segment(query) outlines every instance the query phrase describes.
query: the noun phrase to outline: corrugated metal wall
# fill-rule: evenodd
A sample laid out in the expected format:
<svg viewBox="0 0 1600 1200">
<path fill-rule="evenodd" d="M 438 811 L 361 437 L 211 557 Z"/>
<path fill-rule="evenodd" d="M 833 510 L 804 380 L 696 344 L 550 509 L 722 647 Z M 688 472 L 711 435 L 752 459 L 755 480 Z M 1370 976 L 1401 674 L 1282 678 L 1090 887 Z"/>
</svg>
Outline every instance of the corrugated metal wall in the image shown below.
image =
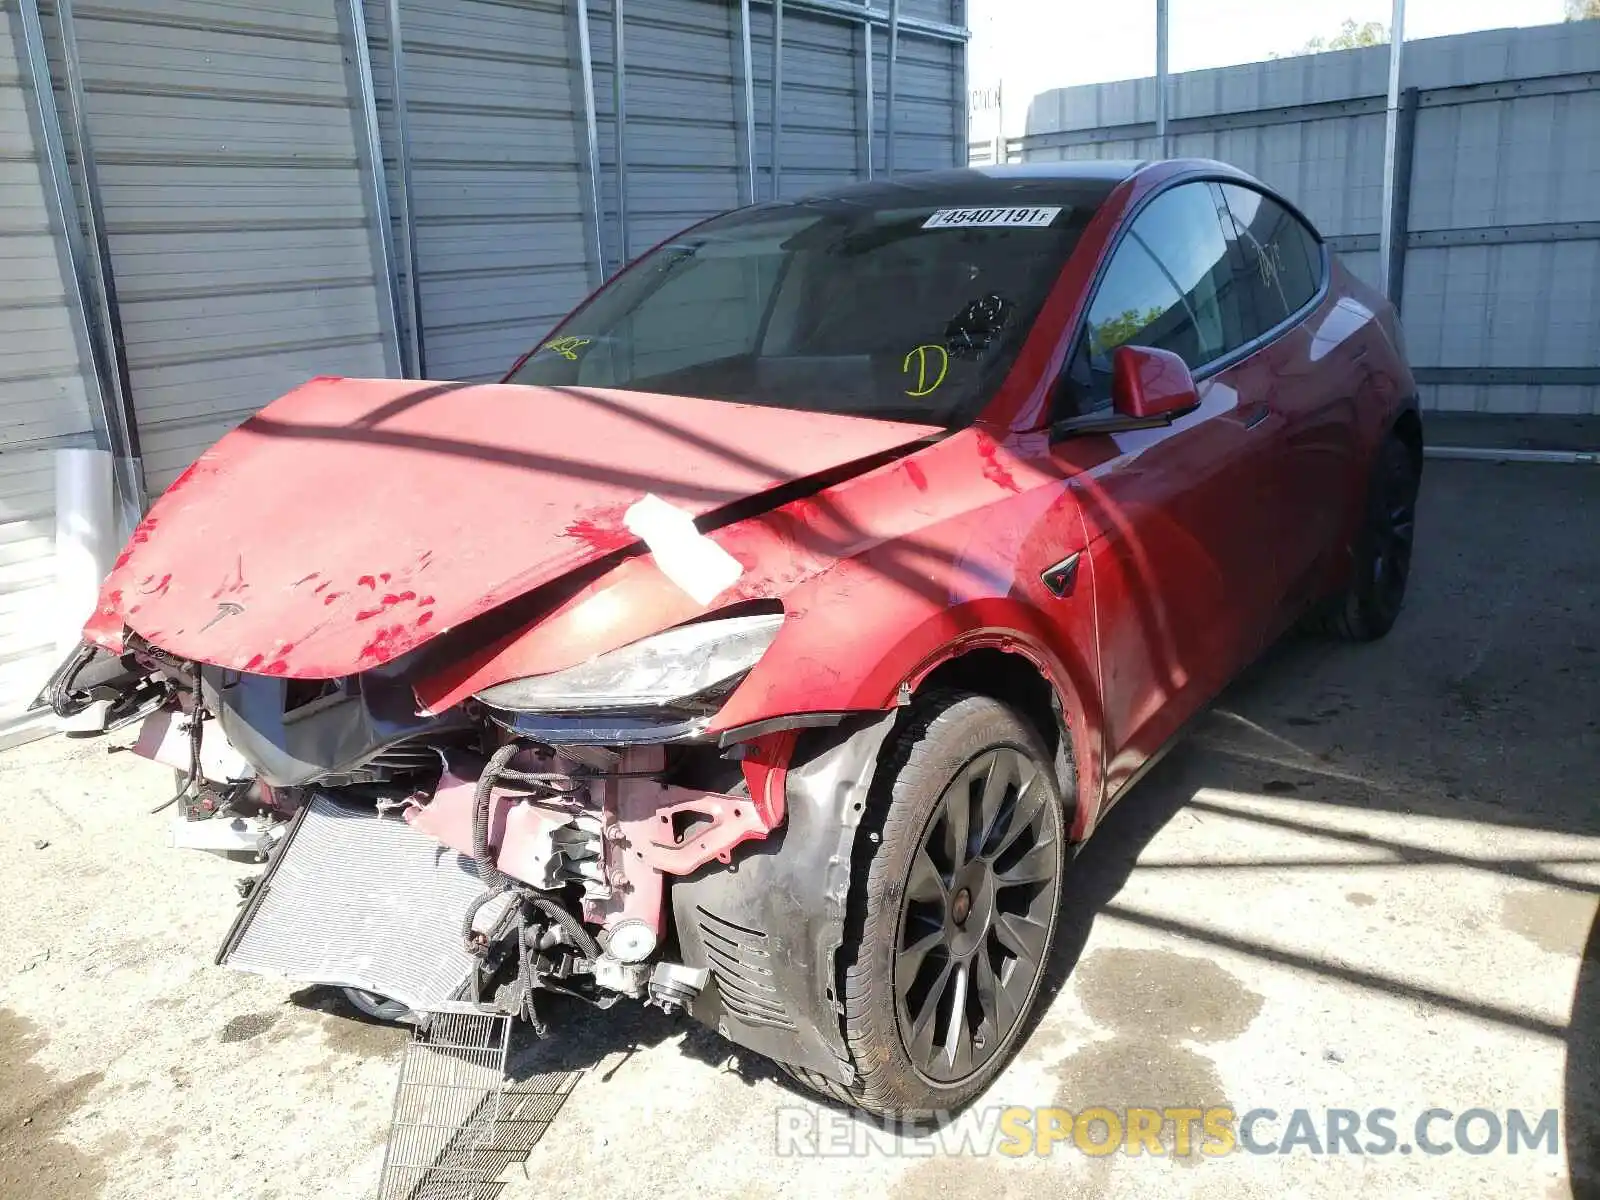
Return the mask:
<svg viewBox="0 0 1600 1200">
<path fill-rule="evenodd" d="M 624 48 L 626 201 L 629 252 L 635 256 L 694 221 L 749 201 L 738 7 L 693 0 L 636 0 L 625 5 Z M 622 244 L 618 214 L 613 23 L 609 12 L 595 12 L 596 80 L 608 271 L 620 265 Z"/>
<path fill-rule="evenodd" d="M 1600 22 L 1592 21 L 1407 42 L 1402 85 L 1415 91 L 1415 127 L 1402 307 L 1409 349 L 1426 406 L 1443 410 L 1506 413 L 1600 413 L 1600 105 Z M 1358 275 L 1377 282 L 1388 48 L 1377 46 L 1177 75 L 1172 78 L 1171 154 L 1218 158 L 1251 171 L 1299 203 Z M 1155 80 L 1145 79 L 1045 92 L 1030 107 L 1027 136 L 1010 142 L 1012 159 L 1154 158 Z"/>
<path fill-rule="evenodd" d="M 337 10 L 325 0 L 224 3 L 217 0 L 125 0 L 111 5 L 76 4 L 74 28 L 84 81 L 85 108 L 119 300 L 132 392 L 150 487 L 158 491 L 226 430 L 281 393 L 317 374 L 384 375 L 391 370 L 370 233 Z M 63 48 L 53 37 L 58 80 Z"/>
<path fill-rule="evenodd" d="M 941 169 L 950 165 L 948 149 L 951 136 L 965 139 L 964 75 L 961 69 L 965 48 L 926 39 L 907 39 L 902 33 L 897 61 L 894 170 L 898 173 Z M 887 30 L 873 31 L 875 159 L 879 171 L 886 167 L 888 69 Z M 902 14 L 942 22 L 958 21 L 955 0 L 902 0 Z"/>
<path fill-rule="evenodd" d="M 50 169 L 40 143 L 18 11 L 8 4 L 0 13 L 0 280 L 5 281 L 0 293 L 0 747 L 10 743 L 24 730 L 23 710 L 56 662 L 55 455 L 58 448 L 96 444 L 88 391 L 94 377 L 83 359 L 87 351 L 82 312 L 69 293 L 70 264 L 63 255 L 49 197 Z"/>
<path fill-rule="evenodd" d="M 764 3 L 751 6 L 751 114 L 747 114 L 740 6 L 733 0 L 623 0 L 623 134 L 619 159 L 614 4 L 589 4 L 599 207 L 598 236 L 587 172 L 586 119 L 578 55 L 577 8 L 570 0 L 398 0 L 399 23 L 423 334 L 429 376 L 486 380 L 501 373 L 604 275 L 689 223 L 742 203 L 756 199 L 771 197 L 772 10 Z M 867 166 L 865 22 L 791 6 L 786 10 L 779 194 L 793 195 L 862 178 Z M 962 42 L 907 33 L 901 37 L 900 170 L 946 166 L 959 155 Z M 394 111 L 389 0 L 365 0 L 397 253 L 403 268 L 405 242 L 402 149 Z M 930 19 L 949 21 L 954 0 L 924 0 L 916 8 Z M 884 33 L 880 27 L 876 97 L 882 146 Z"/>
<path fill-rule="evenodd" d="M 153 495 L 232 425 L 311 376 L 415 374 L 415 340 L 431 378 L 494 379 L 623 259 L 699 218 L 772 194 L 772 0 L 750 0 L 752 122 L 748 117 L 740 0 L 623 0 L 625 117 L 619 157 L 614 89 L 614 0 L 588 0 L 594 111 L 587 111 L 575 0 L 0 0 L 0 264 L 7 286 L 0 298 L 0 735 L 51 664 L 55 632 L 41 616 L 54 593 L 54 447 L 71 442 L 111 449 L 124 425 L 143 451 L 117 468 L 131 507 L 141 471 Z M 835 0 L 788 0 L 784 15 L 779 194 L 789 196 L 866 176 L 871 137 L 883 167 L 886 10 Z M 903 0 L 897 84 L 897 169 L 947 166 L 964 154 L 962 0 Z M 51 235 L 11 28 L 25 11 L 40 19 L 41 63 L 55 78 L 48 116 L 75 192 L 80 253 L 62 274 L 63 234 Z M 875 128 L 868 129 L 867 27 L 875 25 Z M 84 305 L 67 305 L 65 279 L 93 281 Z M 398 98 L 391 17 L 401 30 Z M 90 154 L 77 156 L 80 116 Z M 407 272 L 413 243 L 418 288 Z"/>
<path fill-rule="evenodd" d="M 399 6 L 412 184 L 409 202 L 415 227 L 426 374 L 435 378 L 482 380 L 497 378 L 588 288 L 582 96 L 571 68 L 572 7 L 557 0 L 512 4 L 491 0 L 402 0 Z M 366 9 L 397 245 L 405 238 L 386 0 L 367 0 Z"/>
</svg>

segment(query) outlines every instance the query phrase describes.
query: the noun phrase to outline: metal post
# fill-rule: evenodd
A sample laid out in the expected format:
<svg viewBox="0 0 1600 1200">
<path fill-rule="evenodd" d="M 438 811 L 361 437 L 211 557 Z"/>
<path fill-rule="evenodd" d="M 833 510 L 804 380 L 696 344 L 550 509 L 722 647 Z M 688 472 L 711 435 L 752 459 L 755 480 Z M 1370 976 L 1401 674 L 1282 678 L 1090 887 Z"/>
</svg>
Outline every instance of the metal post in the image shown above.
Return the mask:
<svg viewBox="0 0 1600 1200">
<path fill-rule="evenodd" d="M 1169 45 L 1169 0 L 1156 0 L 1156 134 L 1159 158 L 1169 157 L 1168 120 Z"/>
<path fill-rule="evenodd" d="M 770 163 L 771 199 L 778 199 L 781 191 L 781 143 L 783 122 L 782 118 L 783 14 L 784 0 L 773 0 L 770 147 Z"/>
<path fill-rule="evenodd" d="M 1002 80 L 996 85 L 996 128 L 994 157 L 997 163 L 1005 163 L 1009 161 L 1008 149 L 1006 139 L 1004 116 L 1004 85 Z"/>
<path fill-rule="evenodd" d="M 1396 204 L 1398 179 L 1400 86 L 1404 38 L 1404 0 L 1393 0 L 1390 39 L 1388 90 L 1387 94 L 1380 236 L 1380 265 L 1382 292 L 1393 301 L 1396 295 L 1395 259 L 1396 249 Z"/>
<path fill-rule="evenodd" d="M 412 173 L 406 92 L 403 37 L 399 0 L 387 0 L 387 27 L 391 73 L 391 91 L 396 145 L 396 159 L 399 173 L 397 191 L 402 229 L 403 261 L 408 283 L 405 296 L 405 307 L 408 320 L 408 339 L 415 378 L 427 378 L 415 216 L 412 204 Z"/>
<path fill-rule="evenodd" d="M 1420 104 L 1420 89 L 1413 87 L 1402 90 L 1396 130 L 1395 187 L 1386 211 L 1391 223 L 1392 235 L 1389 255 L 1381 265 L 1387 272 L 1391 299 L 1398 310 L 1402 307 L 1404 288 L 1404 275 L 1409 233 L 1409 214 L 1417 121 Z"/>
<path fill-rule="evenodd" d="M 617 216 L 620 254 L 619 269 L 631 260 L 629 222 L 627 198 L 626 107 L 626 83 L 624 29 L 625 23 L 624 0 L 612 0 L 613 24 L 613 94 L 617 204 Z"/>
<path fill-rule="evenodd" d="M 396 371 L 403 376 L 414 374 L 414 365 L 408 361 L 408 350 L 402 343 L 404 324 L 403 302 L 396 264 L 381 137 L 363 0 L 346 0 L 343 24 L 352 46 L 352 57 L 361 115 L 361 156 L 376 228 L 374 246 L 381 261 L 381 272 L 393 337 L 391 347 Z"/>
<path fill-rule="evenodd" d="M 893 176 L 896 169 L 896 114 L 897 92 L 896 82 L 900 20 L 900 0 L 890 0 L 886 76 L 885 156 L 885 175 Z"/>
<path fill-rule="evenodd" d="M 742 76 L 747 203 L 753 204 L 757 201 L 756 188 L 754 90 L 750 0 L 740 0 L 740 32 L 742 59 Z"/>
<path fill-rule="evenodd" d="M 599 146 L 592 49 L 587 0 L 576 0 L 581 82 L 585 117 L 585 169 L 590 208 L 592 248 L 590 254 L 590 285 L 597 287 L 606 279 L 600 184 Z"/>
<path fill-rule="evenodd" d="M 84 104 L 83 87 L 69 0 L 57 0 L 69 114 L 78 150 L 79 182 L 87 207 L 89 246 L 85 246 L 82 226 L 73 192 L 37 0 L 19 0 L 24 49 L 43 152 L 42 175 L 51 215 L 60 228 L 66 250 L 65 272 L 75 333 L 92 368 L 85 380 L 86 390 L 113 457 L 113 480 L 119 508 L 120 533 L 126 537 L 141 517 L 146 497 L 141 453 L 119 311 Z M 91 295 L 98 310 L 99 337 L 91 318 Z"/>
<path fill-rule="evenodd" d="M 957 79 L 959 87 L 959 98 L 954 120 L 958 123 L 954 166 L 965 167 L 969 164 L 971 132 L 971 106 L 968 43 L 963 42 L 954 46 L 953 52 L 957 57 Z M 961 25 L 966 26 L 968 19 L 968 0 L 958 0 L 956 11 Z"/>
<path fill-rule="evenodd" d="M 876 99 L 874 75 L 873 28 L 870 22 L 864 20 L 862 24 L 863 44 L 863 77 L 865 118 L 864 131 L 866 178 L 871 181 L 875 174 L 875 149 Z"/>
</svg>

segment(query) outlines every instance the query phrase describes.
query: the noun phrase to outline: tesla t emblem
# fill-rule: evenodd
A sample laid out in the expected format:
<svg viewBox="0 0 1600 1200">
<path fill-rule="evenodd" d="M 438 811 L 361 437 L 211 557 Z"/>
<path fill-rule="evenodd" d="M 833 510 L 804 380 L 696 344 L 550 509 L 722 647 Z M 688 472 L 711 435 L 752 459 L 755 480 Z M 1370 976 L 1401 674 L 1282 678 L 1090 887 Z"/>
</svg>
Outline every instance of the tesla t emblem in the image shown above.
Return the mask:
<svg viewBox="0 0 1600 1200">
<path fill-rule="evenodd" d="M 1041 579 L 1048 591 L 1057 598 L 1063 598 L 1072 591 L 1076 577 L 1080 553 L 1074 553 L 1065 559 L 1041 572 Z"/>
<path fill-rule="evenodd" d="M 201 627 L 200 632 L 204 631 L 225 618 L 236 615 L 244 611 L 241 605 L 231 602 L 222 602 L 217 605 L 217 612 L 206 624 Z"/>
<path fill-rule="evenodd" d="M 916 385 L 906 391 L 906 395 L 917 398 L 929 395 L 941 385 L 948 371 L 949 355 L 945 347 L 935 344 L 923 344 L 917 346 L 906 355 L 903 361 L 902 373 L 910 377 L 915 372 Z"/>
</svg>

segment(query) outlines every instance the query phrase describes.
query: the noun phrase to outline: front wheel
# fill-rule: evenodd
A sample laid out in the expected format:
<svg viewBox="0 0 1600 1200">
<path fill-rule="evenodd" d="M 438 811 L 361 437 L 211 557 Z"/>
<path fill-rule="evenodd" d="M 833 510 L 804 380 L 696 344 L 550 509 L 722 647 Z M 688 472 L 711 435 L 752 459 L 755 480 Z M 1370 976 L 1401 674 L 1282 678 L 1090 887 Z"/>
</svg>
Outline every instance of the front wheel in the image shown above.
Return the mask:
<svg viewBox="0 0 1600 1200">
<path fill-rule="evenodd" d="M 386 1023 L 402 1023 L 411 1021 L 412 1013 L 405 1003 L 362 989 L 344 986 L 341 991 L 353 1007 L 371 1019 Z"/>
<path fill-rule="evenodd" d="M 1018 1050 L 1054 937 L 1065 857 L 1066 824 L 1052 764 L 1037 732 L 1004 704 L 985 696 L 944 691 L 919 700 L 886 759 L 861 833 L 865 863 L 858 858 L 845 953 L 854 953 L 843 978 L 844 1033 L 858 1072 L 855 1084 L 843 1089 L 815 1077 L 802 1077 L 843 1100 L 880 1116 L 906 1117 L 958 1109 L 977 1097 Z"/>
</svg>

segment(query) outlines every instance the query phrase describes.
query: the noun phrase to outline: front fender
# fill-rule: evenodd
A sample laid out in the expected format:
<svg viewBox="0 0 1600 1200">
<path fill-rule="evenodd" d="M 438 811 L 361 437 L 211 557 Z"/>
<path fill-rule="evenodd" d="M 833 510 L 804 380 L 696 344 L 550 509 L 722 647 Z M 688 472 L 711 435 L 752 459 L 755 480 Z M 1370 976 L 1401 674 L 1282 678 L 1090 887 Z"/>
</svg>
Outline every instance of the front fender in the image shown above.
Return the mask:
<svg viewBox="0 0 1600 1200">
<path fill-rule="evenodd" d="M 1075 590 L 1059 600 L 1050 597 L 1053 611 L 1014 595 L 986 596 L 942 607 L 898 589 L 876 591 L 869 602 L 853 602 L 848 596 L 792 614 L 777 642 L 713 719 L 712 735 L 798 714 L 885 710 L 901 703 L 940 665 L 980 648 L 1020 654 L 1048 681 L 1058 700 L 1077 767 L 1077 812 L 1092 822 L 1102 781 L 1102 745 L 1091 570 L 1085 570 Z"/>
</svg>

